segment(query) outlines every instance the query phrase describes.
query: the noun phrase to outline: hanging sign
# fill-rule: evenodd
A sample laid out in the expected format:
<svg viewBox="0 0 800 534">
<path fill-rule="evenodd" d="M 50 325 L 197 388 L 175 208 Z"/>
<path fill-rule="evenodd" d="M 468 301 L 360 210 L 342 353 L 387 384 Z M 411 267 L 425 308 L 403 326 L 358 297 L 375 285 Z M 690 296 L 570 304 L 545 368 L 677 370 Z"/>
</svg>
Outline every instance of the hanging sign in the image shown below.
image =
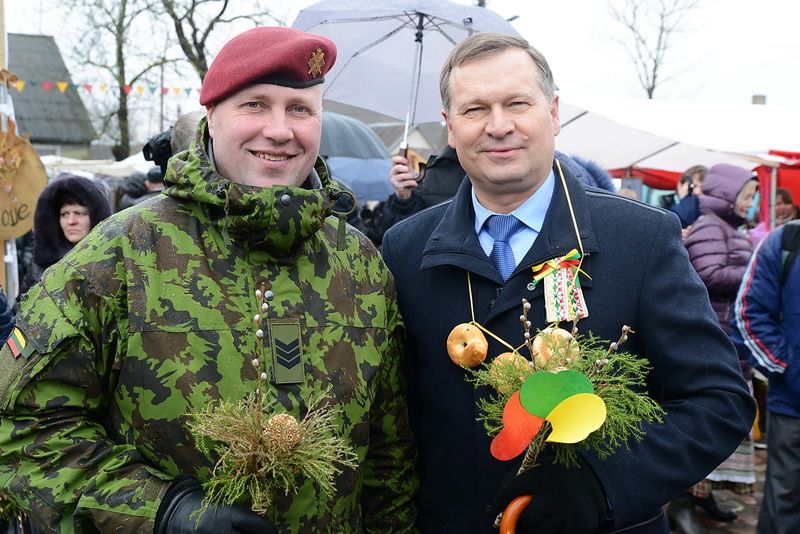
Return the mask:
<svg viewBox="0 0 800 534">
<path fill-rule="evenodd" d="M 40 158 L 27 139 L 17 136 L 15 122 L 8 118 L 8 130 L 0 133 L 0 240 L 9 240 L 21 236 L 32 229 L 36 202 L 47 183 L 47 176 Z"/>
</svg>

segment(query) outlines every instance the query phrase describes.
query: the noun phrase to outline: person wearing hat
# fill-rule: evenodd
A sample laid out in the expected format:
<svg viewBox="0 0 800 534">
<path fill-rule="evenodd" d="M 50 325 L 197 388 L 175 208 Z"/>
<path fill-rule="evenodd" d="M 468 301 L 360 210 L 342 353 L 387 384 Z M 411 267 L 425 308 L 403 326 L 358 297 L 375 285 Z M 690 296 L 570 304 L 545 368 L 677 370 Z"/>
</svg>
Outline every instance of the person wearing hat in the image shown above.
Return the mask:
<svg viewBox="0 0 800 534">
<path fill-rule="evenodd" d="M 415 455 L 398 371 L 402 330 L 392 278 L 374 247 L 362 235 L 331 216 L 331 207 L 340 194 L 319 157 L 323 79 L 337 57 L 332 41 L 290 28 L 258 27 L 232 38 L 216 56 L 203 82 L 199 102 L 208 110 L 189 149 L 170 158 L 162 195 L 113 215 L 48 271 L 21 303 L 15 347 L 5 345 L 0 353 L 0 489 L 46 531 L 200 533 L 406 532 L 414 527 Z M 321 396 L 340 410 L 334 417 L 339 436 L 355 453 L 355 467 L 342 467 L 329 498 L 311 481 L 298 475 L 296 492 L 278 492 L 264 515 L 253 514 L 246 504 L 214 505 L 199 515 L 205 493 L 200 485 L 211 477 L 216 458 L 198 448 L 187 425 L 190 417 L 221 401 L 235 402 L 254 395 L 261 380 L 270 409 L 301 419 Z"/>
</svg>

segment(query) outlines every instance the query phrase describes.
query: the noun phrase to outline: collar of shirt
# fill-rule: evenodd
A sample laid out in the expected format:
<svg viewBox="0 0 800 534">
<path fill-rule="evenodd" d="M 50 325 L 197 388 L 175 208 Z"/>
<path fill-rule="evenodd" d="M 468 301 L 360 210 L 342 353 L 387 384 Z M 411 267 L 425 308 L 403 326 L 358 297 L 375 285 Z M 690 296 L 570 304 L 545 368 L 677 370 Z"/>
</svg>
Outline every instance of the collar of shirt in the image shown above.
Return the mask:
<svg viewBox="0 0 800 534">
<path fill-rule="evenodd" d="M 533 244 L 541 229 L 554 191 L 555 177 L 552 170 L 543 183 L 526 201 L 511 213 L 524 223 L 523 227 L 510 237 L 509 244 L 513 252 L 516 265 L 518 265 Z M 473 187 L 471 192 L 473 206 L 475 213 L 475 230 L 482 248 L 488 257 L 493 247 L 495 241 L 484 227 L 484 223 L 489 216 L 495 214 L 481 205 L 477 198 Z"/>
</svg>

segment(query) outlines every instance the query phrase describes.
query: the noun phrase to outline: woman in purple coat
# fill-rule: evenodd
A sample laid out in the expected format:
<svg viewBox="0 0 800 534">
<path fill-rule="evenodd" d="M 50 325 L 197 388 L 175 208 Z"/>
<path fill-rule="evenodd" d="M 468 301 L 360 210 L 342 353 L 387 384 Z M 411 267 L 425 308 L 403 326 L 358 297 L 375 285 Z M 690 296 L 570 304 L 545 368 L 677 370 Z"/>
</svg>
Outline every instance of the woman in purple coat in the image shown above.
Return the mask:
<svg viewBox="0 0 800 534">
<path fill-rule="evenodd" d="M 703 183 L 703 191 L 699 198 L 701 215 L 695 222 L 685 242 L 692 263 L 707 288 L 712 306 L 716 313 L 721 327 L 730 335 L 735 298 L 753 248 L 747 236 L 738 228 L 746 222 L 747 212 L 753 205 L 758 182 L 752 172 L 746 169 L 726 164 L 719 164 L 710 168 Z M 693 487 L 691 503 L 700 505 L 710 516 L 720 520 L 732 520 L 737 517 L 735 513 L 721 509 L 714 498 L 711 488 L 726 488 L 743 495 L 751 493 L 755 480 L 753 446 L 752 440 L 747 438 L 734 453 L 705 479 Z M 752 374 L 751 366 L 744 360 L 740 360 L 745 378 L 749 381 Z"/>
<path fill-rule="evenodd" d="M 692 263 L 708 289 L 710 300 L 723 329 L 730 334 L 734 301 L 753 247 L 746 235 L 738 229 L 746 222 L 747 211 L 752 207 L 757 181 L 752 172 L 742 168 L 726 164 L 717 164 L 710 169 L 703 184 L 703 193 L 699 196 L 701 215 L 695 222 L 685 242 Z"/>
</svg>

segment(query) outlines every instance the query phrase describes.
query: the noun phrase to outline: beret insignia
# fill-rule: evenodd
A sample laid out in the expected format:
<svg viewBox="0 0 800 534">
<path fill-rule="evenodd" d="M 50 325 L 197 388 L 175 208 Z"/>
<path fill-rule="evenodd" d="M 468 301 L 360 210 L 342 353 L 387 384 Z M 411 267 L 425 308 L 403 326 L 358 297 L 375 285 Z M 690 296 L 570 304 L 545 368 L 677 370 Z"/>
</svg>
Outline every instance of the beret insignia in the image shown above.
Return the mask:
<svg viewBox="0 0 800 534">
<path fill-rule="evenodd" d="M 323 67 L 325 63 L 324 57 L 324 53 L 322 49 L 318 47 L 312 54 L 308 62 L 309 69 L 308 74 L 313 77 L 320 75 Z"/>
</svg>

